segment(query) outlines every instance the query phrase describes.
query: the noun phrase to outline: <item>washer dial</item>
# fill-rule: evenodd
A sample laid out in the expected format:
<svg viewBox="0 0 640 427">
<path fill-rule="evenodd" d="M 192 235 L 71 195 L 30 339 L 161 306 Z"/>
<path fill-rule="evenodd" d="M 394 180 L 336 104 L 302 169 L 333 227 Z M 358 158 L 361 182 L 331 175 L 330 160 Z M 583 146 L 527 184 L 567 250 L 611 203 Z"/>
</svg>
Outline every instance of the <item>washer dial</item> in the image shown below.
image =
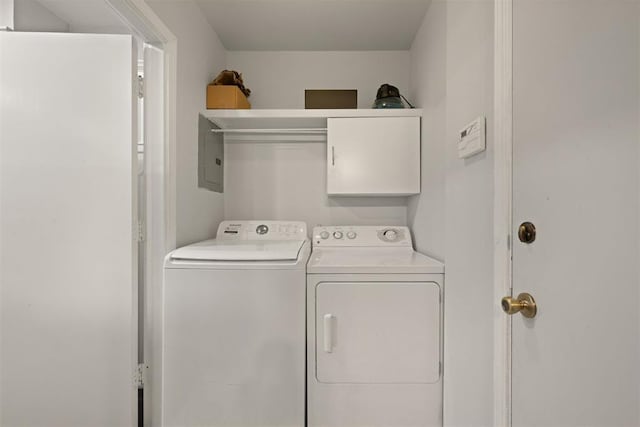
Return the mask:
<svg viewBox="0 0 640 427">
<path fill-rule="evenodd" d="M 383 235 L 388 241 L 392 242 L 396 240 L 398 236 L 396 231 L 392 229 L 390 229 L 385 231 L 384 231 Z"/>
</svg>

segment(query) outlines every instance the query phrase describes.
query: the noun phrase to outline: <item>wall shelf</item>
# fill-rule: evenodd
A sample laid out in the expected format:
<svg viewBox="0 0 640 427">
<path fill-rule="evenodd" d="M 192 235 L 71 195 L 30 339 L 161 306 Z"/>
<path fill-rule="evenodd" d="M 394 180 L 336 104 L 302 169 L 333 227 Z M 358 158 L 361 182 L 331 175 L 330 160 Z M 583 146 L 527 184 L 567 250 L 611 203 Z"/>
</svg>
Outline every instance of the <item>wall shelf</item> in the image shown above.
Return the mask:
<svg viewBox="0 0 640 427">
<path fill-rule="evenodd" d="M 301 109 L 251 109 L 249 110 L 206 110 L 201 113 L 203 117 L 207 119 L 222 131 L 236 134 L 241 133 L 266 133 L 274 134 L 280 131 L 284 134 L 296 133 L 297 129 L 304 133 L 321 133 L 327 130 L 327 118 L 385 117 L 422 117 L 422 109 L 313 109 L 309 110 Z"/>
</svg>

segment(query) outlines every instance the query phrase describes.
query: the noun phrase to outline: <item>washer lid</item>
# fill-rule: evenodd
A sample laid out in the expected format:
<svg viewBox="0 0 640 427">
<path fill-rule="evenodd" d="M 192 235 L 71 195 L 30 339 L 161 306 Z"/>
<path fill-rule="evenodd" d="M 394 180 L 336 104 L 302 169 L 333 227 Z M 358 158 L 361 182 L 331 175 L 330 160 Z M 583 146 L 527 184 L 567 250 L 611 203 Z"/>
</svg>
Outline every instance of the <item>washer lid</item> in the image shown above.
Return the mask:
<svg viewBox="0 0 640 427">
<path fill-rule="evenodd" d="M 180 248 L 174 251 L 171 255 L 171 259 L 182 260 L 221 261 L 272 261 L 297 260 L 300 250 L 305 240 L 273 241 L 227 241 L 212 239 Z"/>
</svg>

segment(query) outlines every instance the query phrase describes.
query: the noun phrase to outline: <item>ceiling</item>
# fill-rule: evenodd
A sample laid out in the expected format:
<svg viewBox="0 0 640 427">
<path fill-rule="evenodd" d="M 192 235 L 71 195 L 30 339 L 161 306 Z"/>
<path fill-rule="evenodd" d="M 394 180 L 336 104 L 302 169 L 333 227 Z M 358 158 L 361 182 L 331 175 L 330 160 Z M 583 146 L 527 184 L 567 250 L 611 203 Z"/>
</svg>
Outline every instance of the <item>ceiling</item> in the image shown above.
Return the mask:
<svg viewBox="0 0 640 427">
<path fill-rule="evenodd" d="M 305 51 L 340 50 L 405 50 L 409 49 L 431 0 L 145 0 L 151 2 L 156 1 L 181 3 L 195 1 L 199 6 L 204 16 L 218 35 L 226 49 L 255 51 L 276 50 Z M 127 30 L 105 0 L 38 0 L 36 1 L 76 30 L 109 29 L 118 32 Z"/>
<path fill-rule="evenodd" d="M 409 49 L 431 0 L 196 0 L 206 18 L 218 35 L 226 49 L 231 50 L 405 50 Z"/>
<path fill-rule="evenodd" d="M 37 0 L 37 2 L 56 16 L 67 23 L 71 28 L 76 30 L 89 29 L 99 30 L 104 29 L 120 30 L 124 31 L 128 29 L 115 13 L 111 7 L 103 0 Z M 22 0 L 15 0 L 18 2 Z"/>
</svg>

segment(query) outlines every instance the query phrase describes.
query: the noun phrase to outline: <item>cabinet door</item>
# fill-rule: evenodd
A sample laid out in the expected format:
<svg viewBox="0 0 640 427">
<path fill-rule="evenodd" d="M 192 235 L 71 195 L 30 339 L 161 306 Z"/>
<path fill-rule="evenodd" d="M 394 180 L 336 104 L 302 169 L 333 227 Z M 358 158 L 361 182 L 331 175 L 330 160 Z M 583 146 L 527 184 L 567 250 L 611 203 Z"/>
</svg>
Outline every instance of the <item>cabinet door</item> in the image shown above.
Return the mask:
<svg viewBox="0 0 640 427">
<path fill-rule="evenodd" d="M 440 288 L 435 282 L 321 282 L 316 288 L 316 378 L 321 383 L 395 383 L 434 383 L 439 380 L 440 344 Z"/>
<path fill-rule="evenodd" d="M 384 118 L 328 118 L 328 154 L 327 191 L 329 195 L 399 195 L 418 194 L 420 190 L 420 117 L 386 117 Z"/>
</svg>

